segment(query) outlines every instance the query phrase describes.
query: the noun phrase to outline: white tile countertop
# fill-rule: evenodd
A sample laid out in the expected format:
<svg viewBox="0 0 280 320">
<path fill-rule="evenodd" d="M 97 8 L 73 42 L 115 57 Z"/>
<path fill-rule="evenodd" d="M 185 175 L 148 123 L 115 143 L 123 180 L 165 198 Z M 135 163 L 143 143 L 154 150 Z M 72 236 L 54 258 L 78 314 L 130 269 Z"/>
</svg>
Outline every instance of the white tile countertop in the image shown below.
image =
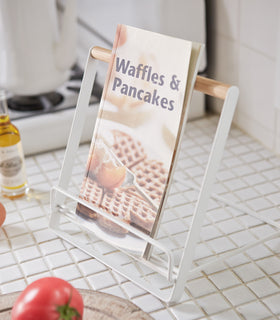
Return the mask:
<svg viewBox="0 0 280 320">
<path fill-rule="evenodd" d="M 276 237 L 194 274 L 186 283 L 185 292 L 179 303 L 169 306 L 73 246 L 57 237 L 48 227 L 48 218 L 50 213 L 49 198 L 49 189 L 57 183 L 64 154 L 64 149 L 26 158 L 26 162 L 29 184 L 33 190 L 32 197 L 12 201 L 1 198 L 7 210 L 7 218 L 4 225 L 0 230 L 0 293 L 3 294 L 21 290 L 37 278 L 48 276 L 56 276 L 69 281 L 77 288 L 97 290 L 115 295 L 130 300 L 156 319 L 209 319 L 213 320 L 224 319 L 230 320 L 241 319 L 280 319 L 280 236 Z M 257 142 L 232 126 L 221 166 L 213 192 L 217 195 L 243 206 L 278 223 L 280 222 L 280 159 Z M 213 256 L 230 251 L 255 239 L 275 233 L 277 228 L 245 213 L 220 204 L 217 198 L 211 199 L 203 226 L 194 264 L 197 265 Z M 204 172 L 213 136 L 217 123 L 217 116 L 212 116 L 188 123 L 177 168 L 180 175 L 200 186 Z M 178 245 L 190 224 L 193 205 L 198 197 L 176 181 L 172 187 L 167 207 L 168 215 L 163 221 L 166 233 L 161 236 L 167 238 L 169 247 Z M 78 191 L 80 186 L 80 178 L 83 174 L 88 151 L 88 145 L 83 145 L 75 162 L 75 167 L 71 179 L 71 189 Z M 174 239 L 169 239 L 168 229 L 173 231 Z"/>
</svg>

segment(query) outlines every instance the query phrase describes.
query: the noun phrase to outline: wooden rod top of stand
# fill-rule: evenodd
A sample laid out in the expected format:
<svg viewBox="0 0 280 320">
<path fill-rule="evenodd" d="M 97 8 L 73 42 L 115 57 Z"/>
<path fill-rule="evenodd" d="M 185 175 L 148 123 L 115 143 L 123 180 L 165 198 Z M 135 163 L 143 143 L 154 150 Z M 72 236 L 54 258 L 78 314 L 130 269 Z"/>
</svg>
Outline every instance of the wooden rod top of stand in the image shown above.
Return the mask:
<svg viewBox="0 0 280 320">
<path fill-rule="evenodd" d="M 97 47 L 93 47 L 91 51 L 91 56 L 96 59 L 105 62 L 109 62 L 110 60 L 111 55 L 112 51 L 111 50 L 96 46 Z"/>
<path fill-rule="evenodd" d="M 232 86 L 215 80 L 200 76 L 197 76 L 195 84 L 194 89 L 203 93 L 220 99 L 225 100 L 225 99 L 227 95 L 227 91 Z"/>
<path fill-rule="evenodd" d="M 194 88 L 196 90 L 204 93 L 211 96 L 225 100 L 227 93 L 228 90 L 231 86 L 215 80 L 200 76 L 197 76 Z M 96 46 L 92 48 L 91 52 L 91 56 L 96 59 L 105 62 L 109 62 L 110 60 L 111 54 L 111 50 Z"/>
</svg>

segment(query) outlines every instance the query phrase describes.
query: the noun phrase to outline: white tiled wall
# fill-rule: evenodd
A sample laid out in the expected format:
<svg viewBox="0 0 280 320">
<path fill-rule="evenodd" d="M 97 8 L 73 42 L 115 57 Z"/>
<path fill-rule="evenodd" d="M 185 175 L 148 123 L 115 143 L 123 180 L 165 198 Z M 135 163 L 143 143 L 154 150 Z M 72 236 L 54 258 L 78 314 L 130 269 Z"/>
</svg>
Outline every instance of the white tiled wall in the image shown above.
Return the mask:
<svg viewBox="0 0 280 320">
<path fill-rule="evenodd" d="M 243 130 L 260 141 L 267 147 L 280 154 L 280 113 L 279 82 L 275 81 L 280 77 L 280 21 L 280 0 L 274 0 L 234 0 L 214 0 L 209 2 L 209 75 L 218 80 L 239 86 L 240 96 L 234 122 Z M 216 111 L 220 110 L 221 104 L 211 99 L 208 104 Z"/>
</svg>

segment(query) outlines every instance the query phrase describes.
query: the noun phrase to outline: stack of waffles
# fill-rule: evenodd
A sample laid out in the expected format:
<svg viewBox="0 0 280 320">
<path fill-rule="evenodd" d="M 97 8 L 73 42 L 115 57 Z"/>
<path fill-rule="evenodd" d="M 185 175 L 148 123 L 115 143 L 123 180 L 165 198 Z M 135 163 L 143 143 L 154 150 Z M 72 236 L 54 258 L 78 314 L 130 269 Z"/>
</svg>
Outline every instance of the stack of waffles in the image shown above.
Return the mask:
<svg viewBox="0 0 280 320">
<path fill-rule="evenodd" d="M 107 213 L 119 218 L 124 222 L 134 226 L 148 234 L 151 232 L 157 213 L 153 207 L 140 195 L 134 186 L 127 186 L 109 190 L 100 185 L 96 179 L 90 175 L 86 175 L 83 182 L 80 192 L 80 198 L 88 202 L 93 207 L 98 207 Z M 162 163 L 156 160 L 149 159 L 141 143 L 133 138 L 127 133 L 117 130 L 112 130 L 113 142 L 112 149 L 117 158 L 121 161 L 123 165 L 134 173 L 138 184 L 142 189 L 152 200 L 159 207 L 165 187 L 167 178 L 167 172 Z M 109 219 L 78 203 L 77 208 L 77 213 L 85 218 L 97 220 L 99 225 L 112 232 L 119 234 L 124 234 L 129 231 L 113 222 Z"/>
</svg>

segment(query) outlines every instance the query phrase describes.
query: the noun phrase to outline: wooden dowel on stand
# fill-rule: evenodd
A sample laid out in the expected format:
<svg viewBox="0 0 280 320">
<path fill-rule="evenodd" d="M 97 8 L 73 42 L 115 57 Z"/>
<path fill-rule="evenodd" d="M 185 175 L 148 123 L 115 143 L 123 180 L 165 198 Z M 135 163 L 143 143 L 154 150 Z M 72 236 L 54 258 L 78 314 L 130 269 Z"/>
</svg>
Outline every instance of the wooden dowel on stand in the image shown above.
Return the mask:
<svg viewBox="0 0 280 320">
<path fill-rule="evenodd" d="M 227 92 L 230 87 L 230 85 L 211 79 L 205 77 L 199 76 L 197 76 L 195 84 L 194 89 L 203 93 L 223 100 L 226 98 Z M 91 52 L 91 56 L 96 59 L 108 63 L 110 60 L 111 54 L 111 50 L 96 46 L 92 48 Z"/>
<path fill-rule="evenodd" d="M 109 63 L 111 55 L 111 50 L 96 46 L 97 47 L 93 47 L 91 51 L 91 56 L 96 59 L 101 61 Z"/>
<path fill-rule="evenodd" d="M 200 76 L 197 76 L 195 84 L 194 89 L 203 93 L 220 99 L 225 100 L 227 93 L 228 90 L 231 86 L 215 80 Z"/>
</svg>

